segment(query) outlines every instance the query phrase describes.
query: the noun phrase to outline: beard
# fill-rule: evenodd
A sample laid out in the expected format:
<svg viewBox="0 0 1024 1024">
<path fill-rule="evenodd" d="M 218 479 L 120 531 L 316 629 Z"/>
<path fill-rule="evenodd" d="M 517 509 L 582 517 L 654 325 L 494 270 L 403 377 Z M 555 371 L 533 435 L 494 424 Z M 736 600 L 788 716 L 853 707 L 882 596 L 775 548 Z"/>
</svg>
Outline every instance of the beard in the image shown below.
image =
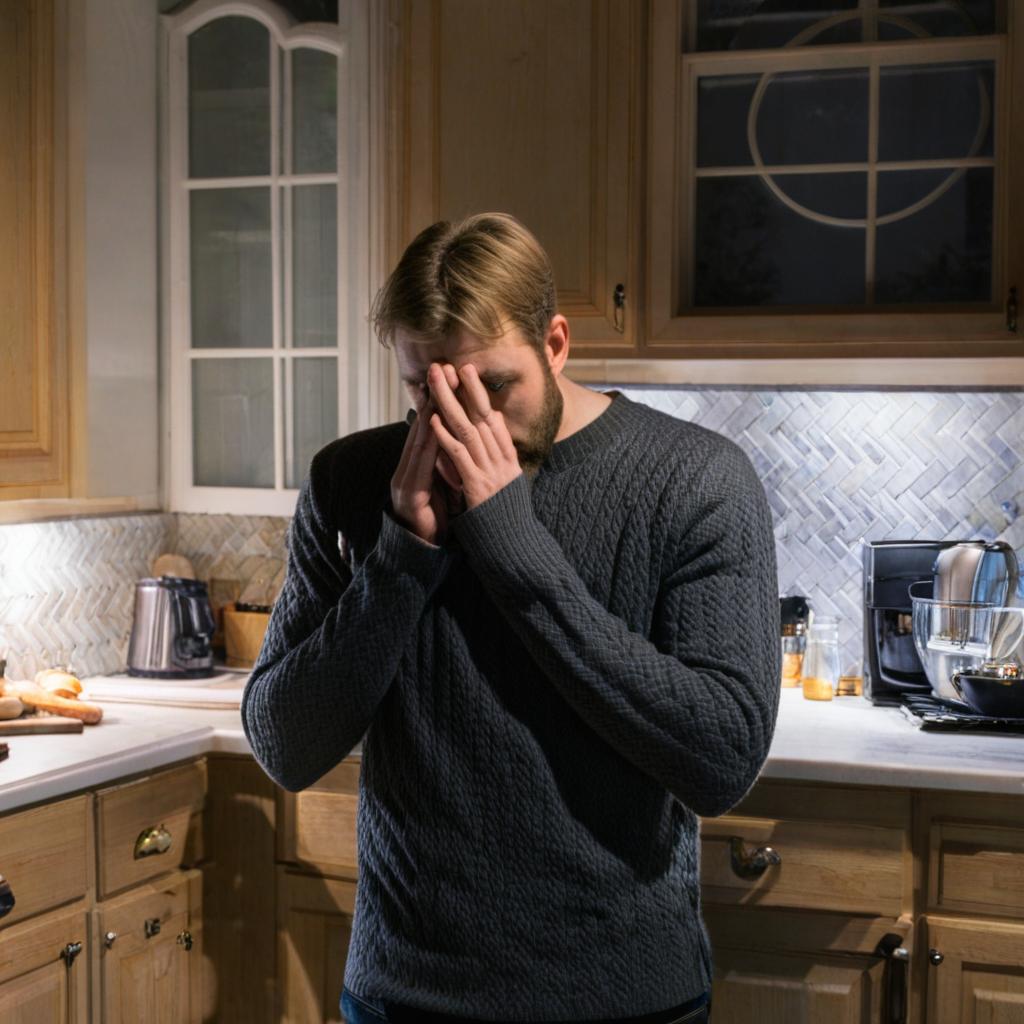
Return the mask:
<svg viewBox="0 0 1024 1024">
<path fill-rule="evenodd" d="M 538 471 L 550 453 L 562 421 L 564 401 L 554 375 L 545 361 L 541 357 L 540 362 L 544 380 L 544 392 L 541 409 L 529 425 L 526 439 L 513 441 L 520 464 L 526 476 L 532 476 Z"/>
</svg>

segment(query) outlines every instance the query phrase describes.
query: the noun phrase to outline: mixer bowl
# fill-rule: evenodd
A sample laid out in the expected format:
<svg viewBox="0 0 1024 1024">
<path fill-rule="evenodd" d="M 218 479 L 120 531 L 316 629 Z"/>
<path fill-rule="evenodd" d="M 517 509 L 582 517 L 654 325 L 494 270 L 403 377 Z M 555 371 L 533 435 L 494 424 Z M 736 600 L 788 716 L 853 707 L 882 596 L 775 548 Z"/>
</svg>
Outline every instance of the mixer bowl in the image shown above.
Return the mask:
<svg viewBox="0 0 1024 1024">
<path fill-rule="evenodd" d="M 952 681 L 953 674 L 973 675 L 987 662 L 1024 664 L 1024 609 L 974 602 L 942 601 L 912 596 L 912 626 L 915 647 L 935 696 L 950 700 L 963 700 Z"/>
</svg>

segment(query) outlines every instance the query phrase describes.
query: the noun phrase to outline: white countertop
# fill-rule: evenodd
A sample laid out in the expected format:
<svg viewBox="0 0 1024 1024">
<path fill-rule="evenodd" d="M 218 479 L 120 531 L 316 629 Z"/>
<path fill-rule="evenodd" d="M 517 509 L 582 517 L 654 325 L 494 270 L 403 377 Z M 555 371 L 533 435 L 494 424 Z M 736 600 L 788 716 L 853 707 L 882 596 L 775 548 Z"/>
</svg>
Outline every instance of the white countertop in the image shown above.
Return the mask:
<svg viewBox="0 0 1024 1024">
<path fill-rule="evenodd" d="M 807 701 L 798 689 L 783 690 L 779 718 L 770 755 L 762 774 L 764 778 L 919 788 L 930 788 L 1024 795 L 1024 736 L 972 732 L 929 732 L 914 728 L 897 708 L 876 708 L 861 697 L 846 697 L 827 702 Z M 238 711 L 112 703 L 105 703 L 102 723 L 85 727 L 83 733 L 8 737 L 10 757 L 0 763 L 0 812 L 107 783 L 127 775 L 209 753 L 251 754 Z"/>
</svg>

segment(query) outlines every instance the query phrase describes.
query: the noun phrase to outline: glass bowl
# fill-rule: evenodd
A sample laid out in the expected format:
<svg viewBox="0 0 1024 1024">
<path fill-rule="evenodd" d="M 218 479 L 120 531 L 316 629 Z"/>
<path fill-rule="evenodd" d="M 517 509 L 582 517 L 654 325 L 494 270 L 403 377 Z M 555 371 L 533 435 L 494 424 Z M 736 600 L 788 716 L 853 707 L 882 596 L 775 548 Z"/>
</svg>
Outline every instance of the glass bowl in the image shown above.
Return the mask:
<svg viewBox="0 0 1024 1024">
<path fill-rule="evenodd" d="M 942 699 L 963 700 L 952 681 L 953 674 L 974 674 L 986 663 L 1009 663 L 1024 667 L 1024 608 L 999 606 L 978 602 L 940 601 L 912 596 L 912 622 L 915 647 L 934 694 Z"/>
</svg>

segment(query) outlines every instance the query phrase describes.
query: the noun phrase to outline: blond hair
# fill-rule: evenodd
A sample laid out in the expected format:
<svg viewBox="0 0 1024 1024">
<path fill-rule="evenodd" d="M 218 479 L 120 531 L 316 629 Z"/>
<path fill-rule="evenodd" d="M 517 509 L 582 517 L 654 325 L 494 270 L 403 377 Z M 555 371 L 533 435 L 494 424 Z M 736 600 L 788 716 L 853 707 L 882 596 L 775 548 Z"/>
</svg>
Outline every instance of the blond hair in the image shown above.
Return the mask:
<svg viewBox="0 0 1024 1024">
<path fill-rule="evenodd" d="M 511 327 L 518 328 L 532 346 L 541 353 L 555 307 L 555 285 L 549 259 L 536 238 L 512 215 L 491 212 L 473 215 L 455 224 L 441 220 L 424 229 L 409 245 L 374 301 L 370 318 L 381 344 L 390 348 L 396 329 L 403 328 L 426 341 L 443 340 L 462 328 L 484 339 L 498 338 Z"/>
</svg>

